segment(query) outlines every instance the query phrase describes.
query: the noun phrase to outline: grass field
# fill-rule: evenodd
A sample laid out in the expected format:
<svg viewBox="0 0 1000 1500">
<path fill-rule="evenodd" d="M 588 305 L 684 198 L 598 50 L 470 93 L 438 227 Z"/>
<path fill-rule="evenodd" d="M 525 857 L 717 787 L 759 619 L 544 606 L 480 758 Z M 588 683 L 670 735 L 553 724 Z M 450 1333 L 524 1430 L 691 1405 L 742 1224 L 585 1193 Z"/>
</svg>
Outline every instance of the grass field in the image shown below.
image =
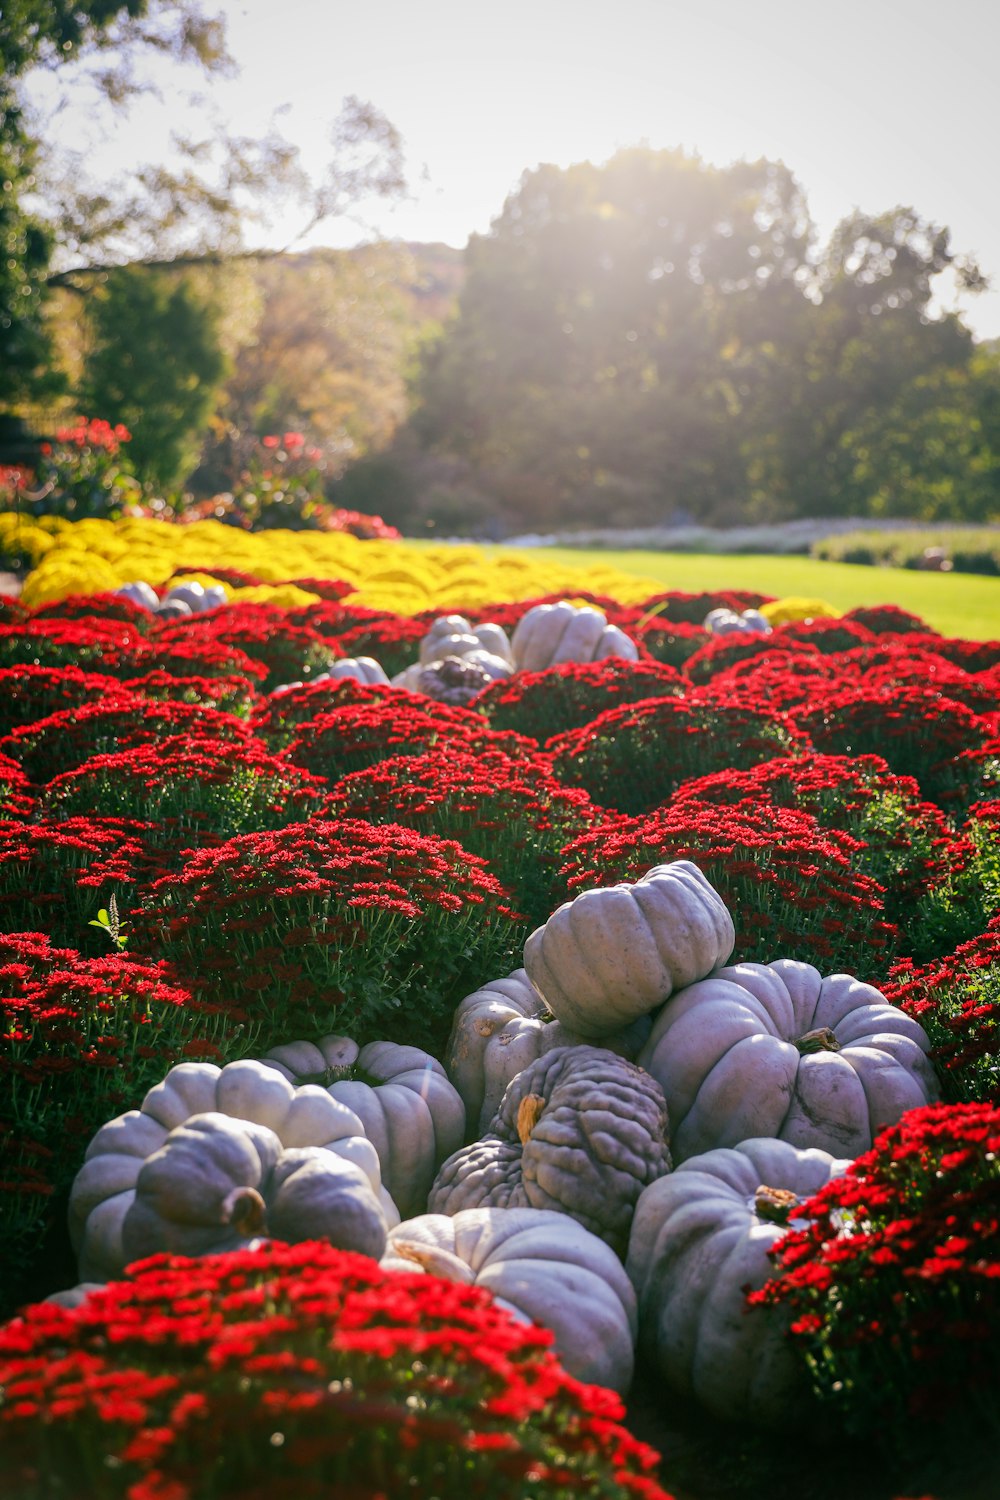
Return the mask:
<svg viewBox="0 0 1000 1500">
<path fill-rule="evenodd" d="M 545 548 L 543 556 L 570 565 L 603 565 L 662 580 L 664 587 L 693 592 L 704 589 L 745 588 L 780 597 L 794 595 L 817 597 L 844 611 L 859 605 L 891 603 L 915 613 L 941 634 L 972 639 L 1000 639 L 1000 579 L 966 574 L 944 574 L 833 563 L 797 556 L 725 555 Z"/>
</svg>

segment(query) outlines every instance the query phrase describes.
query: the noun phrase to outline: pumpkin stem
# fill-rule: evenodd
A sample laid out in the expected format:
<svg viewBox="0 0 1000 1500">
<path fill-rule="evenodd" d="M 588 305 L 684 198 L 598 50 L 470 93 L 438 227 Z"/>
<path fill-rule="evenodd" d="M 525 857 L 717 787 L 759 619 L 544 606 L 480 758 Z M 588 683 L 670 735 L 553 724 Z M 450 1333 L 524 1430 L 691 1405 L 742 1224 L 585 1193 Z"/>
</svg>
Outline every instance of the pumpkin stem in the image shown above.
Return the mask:
<svg viewBox="0 0 1000 1500">
<path fill-rule="evenodd" d="M 543 1096 L 536 1094 L 529 1094 L 522 1099 L 518 1108 L 516 1122 L 517 1133 L 522 1145 L 526 1144 L 545 1107 L 546 1101 Z"/>
<path fill-rule="evenodd" d="M 792 1212 L 799 1202 L 798 1196 L 792 1191 L 761 1184 L 756 1190 L 754 1202 L 754 1210 L 759 1217 L 778 1224 L 787 1224 Z"/>
<path fill-rule="evenodd" d="M 267 1227 L 266 1204 L 260 1193 L 254 1187 L 244 1186 L 233 1189 L 224 1200 L 222 1206 L 222 1222 L 231 1225 L 240 1234 L 245 1237 L 251 1237 Z"/>
<path fill-rule="evenodd" d="M 826 1026 L 809 1032 L 798 1038 L 794 1044 L 799 1052 L 804 1055 L 821 1051 L 840 1051 L 841 1047 L 833 1031 Z"/>
<path fill-rule="evenodd" d="M 399 1239 L 390 1239 L 388 1248 L 391 1253 L 414 1262 L 430 1274 L 437 1275 L 455 1282 L 471 1284 L 475 1281 L 475 1274 L 469 1266 L 456 1255 L 440 1247 Z"/>
</svg>

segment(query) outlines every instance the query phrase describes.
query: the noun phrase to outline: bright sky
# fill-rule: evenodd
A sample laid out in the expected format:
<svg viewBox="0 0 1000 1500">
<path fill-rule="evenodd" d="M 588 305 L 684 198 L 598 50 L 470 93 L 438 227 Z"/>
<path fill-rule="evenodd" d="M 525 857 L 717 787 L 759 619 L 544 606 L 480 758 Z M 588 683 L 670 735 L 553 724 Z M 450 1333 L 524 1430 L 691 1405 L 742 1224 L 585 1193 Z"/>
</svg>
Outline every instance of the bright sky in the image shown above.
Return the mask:
<svg viewBox="0 0 1000 1500">
<path fill-rule="evenodd" d="M 215 1 L 228 20 L 230 47 L 242 70 L 237 81 L 211 84 L 212 105 L 242 133 L 261 133 L 276 110 L 280 129 L 301 147 L 307 164 L 321 171 L 327 128 L 348 93 L 369 100 L 391 119 L 405 140 L 412 196 L 407 203 L 366 205 L 367 224 L 392 237 L 463 245 L 471 232 L 485 231 L 524 170 L 543 162 L 604 161 L 620 146 L 686 147 L 714 164 L 761 156 L 783 159 L 800 181 L 822 236 L 855 207 L 878 213 L 902 203 L 951 228 L 954 249 L 976 256 L 997 289 L 963 304 L 966 318 L 980 337 L 1000 337 L 1000 194 L 996 161 L 1000 135 L 1000 4 L 991 0 L 837 0 L 545 0 L 236 0 Z M 120 143 L 137 156 L 154 157 L 168 105 L 135 114 Z M 368 236 L 343 223 L 320 236 L 325 243 L 348 244 Z"/>
</svg>

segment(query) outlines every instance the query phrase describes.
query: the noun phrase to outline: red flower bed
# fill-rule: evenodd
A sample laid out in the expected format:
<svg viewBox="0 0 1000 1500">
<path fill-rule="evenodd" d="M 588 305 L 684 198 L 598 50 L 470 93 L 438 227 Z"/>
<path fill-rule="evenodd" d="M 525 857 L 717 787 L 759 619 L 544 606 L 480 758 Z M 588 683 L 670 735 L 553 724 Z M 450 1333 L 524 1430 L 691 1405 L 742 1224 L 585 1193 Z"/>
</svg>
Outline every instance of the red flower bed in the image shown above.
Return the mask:
<svg viewBox="0 0 1000 1500">
<path fill-rule="evenodd" d="M 749 663 L 772 662 L 776 659 L 800 656 L 814 662 L 819 653 L 809 643 L 778 639 L 772 634 L 752 633 L 740 634 L 710 635 L 685 662 L 684 675 L 695 685 L 705 684 L 731 668 Z"/>
<path fill-rule="evenodd" d="M 301 726 L 310 723 L 319 716 L 350 704 L 373 703 L 387 698 L 401 704 L 419 701 L 388 685 L 372 686 L 359 684 L 352 679 L 329 679 L 319 683 L 307 683 L 283 692 L 269 695 L 258 704 L 249 721 L 253 730 L 273 746 L 284 746 L 296 737 Z"/>
<path fill-rule="evenodd" d="M 140 1103 L 145 1093 L 176 1062 L 192 1058 L 220 1059 L 233 1026 L 179 986 L 164 964 L 140 962 L 117 954 L 85 959 L 76 951 L 51 947 L 48 937 L 35 933 L 0 934 L 0 1135 L 4 1165 L 0 1177 L 0 1211 L 5 1229 L 0 1239 L 0 1317 L 8 1316 L 38 1280 L 34 1264 L 44 1235 L 58 1243 L 68 1264 L 71 1256 L 65 1233 L 65 1199 L 92 1135 L 111 1117 Z M 42 1296 L 51 1286 L 40 1285 L 37 1294 Z"/>
<path fill-rule="evenodd" d="M 1000 910 L 981 933 L 961 945 L 949 956 L 921 967 L 908 958 L 895 966 L 882 988 L 887 998 L 919 1020 L 931 1039 L 946 1098 L 968 1102 L 1000 1099 Z"/>
<path fill-rule="evenodd" d="M 778 626 L 774 632 L 776 643 L 793 643 L 811 646 L 823 654 L 835 654 L 875 644 L 877 638 L 874 632 L 856 620 L 819 618 L 810 620 L 790 621 Z"/>
<path fill-rule="evenodd" d="M 0 626 L 0 668 L 36 665 L 52 667 L 76 666 L 86 670 L 99 670 L 116 677 L 138 659 L 145 648 L 144 638 L 135 627 L 116 621 L 103 621 L 91 616 L 85 621 L 57 620 L 29 621 L 23 624 Z"/>
<path fill-rule="evenodd" d="M 980 747 L 991 733 L 989 720 L 930 687 L 905 686 L 876 688 L 863 685 L 830 695 L 824 702 L 793 712 L 795 724 L 809 736 L 816 748 L 827 753 L 849 755 L 880 754 L 897 774 L 914 776 L 925 796 L 937 801 L 955 782 L 949 763 L 963 751 Z"/>
<path fill-rule="evenodd" d="M 0 752 L 18 762 L 35 785 L 41 785 L 60 774 L 77 767 L 94 755 L 156 742 L 166 735 L 191 732 L 218 740 L 251 744 L 255 737 L 246 723 L 233 715 L 195 705 L 172 702 L 153 702 L 136 694 L 122 694 L 107 703 L 95 702 L 57 713 L 18 729 L 0 741 Z"/>
<path fill-rule="evenodd" d="M 104 815 L 148 823 L 147 847 L 176 850 L 222 841 L 241 833 L 276 828 L 307 817 L 320 806 L 326 783 L 271 753 L 251 737 L 230 742 L 199 733 L 195 730 L 159 738 L 117 753 L 95 755 L 74 769 L 54 778 L 46 788 L 42 804 L 50 817 L 65 818 L 99 811 Z"/>
<path fill-rule="evenodd" d="M 367 1032 L 390 1021 L 394 1037 L 426 1045 L 445 1033 L 455 1004 L 487 974 L 504 971 L 524 939 L 524 926 L 513 922 L 503 888 L 461 844 L 390 824 L 315 819 L 271 833 L 249 833 L 193 855 L 183 869 L 158 881 L 133 923 L 131 948 L 170 959 L 197 991 L 249 1012 L 260 1045 L 332 1031 Z"/>
<path fill-rule="evenodd" d="M 520 746 L 537 752 L 535 745 L 511 733 L 493 733 L 475 711 L 439 704 L 399 690 L 390 695 L 349 702 L 317 715 L 302 726 L 286 752 L 291 761 L 332 781 L 395 755 L 420 755 L 435 747 L 445 754 L 448 747 L 469 750 L 493 748 L 515 753 Z"/>
<path fill-rule="evenodd" d="M 782 1307 L 792 1316 L 791 1333 L 808 1366 L 816 1390 L 848 1428 L 907 1452 L 947 1440 L 949 1452 L 957 1452 L 963 1439 L 997 1432 L 1000 1374 L 996 1343 L 1000 1334 L 1000 1108 L 992 1104 L 932 1105 L 911 1111 L 879 1136 L 873 1148 L 795 1212 L 806 1224 L 789 1232 L 776 1246 L 777 1277 L 749 1297 L 750 1303 Z"/>
<path fill-rule="evenodd" d="M 33 799 L 31 795 L 31 786 L 21 766 L 6 755 L 0 754 L 0 817 L 18 819 L 29 819 L 33 809 Z"/>
<path fill-rule="evenodd" d="M 0 931 L 31 931 L 43 924 L 53 941 L 69 946 L 97 948 L 97 940 L 88 931 L 88 923 L 115 893 L 123 910 L 145 884 L 163 872 L 148 844 L 150 828 L 134 821 L 83 815 L 60 821 L 0 822 Z"/>
<path fill-rule="evenodd" d="M 930 635 L 934 634 L 920 617 L 895 605 L 887 604 L 875 606 L 859 606 L 847 612 L 841 619 L 861 624 L 877 636 L 890 635 L 906 635 L 917 633 Z"/>
<path fill-rule="evenodd" d="M 799 707 L 809 708 L 858 679 L 857 672 L 847 677 L 840 657 L 825 657 L 811 649 L 798 652 L 775 651 L 763 656 L 749 656 L 724 668 L 697 689 L 699 700 L 734 704 L 753 709 L 762 706 L 779 713 L 791 713 Z"/>
<path fill-rule="evenodd" d="M 812 814 L 823 828 L 846 832 L 859 842 L 851 862 L 883 888 L 886 910 L 891 920 L 905 926 L 919 897 L 963 868 L 975 854 L 971 842 L 956 835 L 938 807 L 922 799 L 913 778 L 896 776 L 878 755 L 857 757 L 813 755 L 769 761 L 745 771 L 727 769 L 681 783 L 674 800 L 731 806 L 748 801 L 798 809 Z"/>
<path fill-rule="evenodd" d="M 964 639 L 943 637 L 931 633 L 925 637 L 914 635 L 911 639 L 912 644 L 932 651 L 971 673 L 983 672 L 1000 665 L 1000 641 L 969 641 Z"/>
<path fill-rule="evenodd" d="M 82 1473 L 98 1475 L 96 1495 L 124 1500 L 257 1500 L 289 1490 L 302 1500 L 373 1500 L 411 1494 L 450 1500 L 509 1500 L 513 1495 L 566 1500 L 572 1495 L 670 1500 L 651 1477 L 658 1457 L 618 1425 L 624 1409 L 613 1393 L 572 1380 L 550 1352 L 551 1334 L 517 1320 L 481 1290 L 422 1275 L 386 1272 L 367 1258 L 308 1241 L 191 1260 L 163 1255 L 133 1265 L 126 1280 L 103 1287 L 73 1311 L 42 1303 L 0 1333 L 0 1419 L 7 1477 L 24 1496 L 70 1492 Z"/>
<path fill-rule="evenodd" d="M 713 638 L 700 624 L 677 621 L 671 622 L 658 615 L 639 624 L 632 632 L 633 637 L 642 652 L 654 660 L 681 669 L 690 657 Z"/>
<path fill-rule="evenodd" d="M 388 677 L 392 678 L 417 660 L 420 641 L 427 632 L 427 625 L 420 620 L 365 611 L 367 618 L 351 623 L 352 612 L 357 617 L 359 610 L 348 603 L 345 608 L 345 627 L 340 635 L 338 655 L 346 657 L 370 656 L 378 661 Z"/>
<path fill-rule="evenodd" d="M 128 679 L 127 689 L 154 700 L 168 700 L 197 705 L 243 716 L 261 699 L 258 689 L 249 678 L 236 674 L 226 674 L 210 677 L 196 675 L 182 676 L 156 668 L 140 677 Z"/>
<path fill-rule="evenodd" d="M 326 807 L 333 817 L 358 816 L 373 822 L 395 822 L 422 832 L 458 838 L 464 848 L 483 858 L 491 871 L 513 893 L 516 906 L 535 926 L 545 921 L 557 904 L 556 881 L 563 844 L 589 827 L 594 811 L 586 794 L 561 787 L 543 760 L 514 759 L 499 749 L 470 753 L 455 747 L 443 756 L 434 751 L 423 755 L 392 758 L 344 777 L 330 794 Z"/>
<path fill-rule="evenodd" d="M 672 590 L 650 596 L 642 606 L 644 612 L 648 613 L 654 610 L 661 619 L 673 622 L 687 622 L 701 625 L 706 617 L 713 609 L 724 608 L 740 613 L 749 608 L 759 608 L 761 604 L 772 601 L 771 597 L 752 591 L 744 590 L 688 592 Z"/>
<path fill-rule="evenodd" d="M 555 737 L 546 745 L 556 775 L 567 785 L 582 787 L 599 805 L 626 813 L 643 813 L 666 801 L 682 781 L 710 770 L 745 769 L 764 760 L 807 751 L 810 743 L 787 719 L 763 709 L 670 698 L 660 698 L 605 711 L 586 726 Z"/>
<path fill-rule="evenodd" d="M 267 670 L 261 684 L 266 692 L 279 685 L 308 678 L 326 670 L 337 651 L 335 644 L 307 626 L 290 624 L 282 610 L 263 604 L 228 605 L 188 619 L 164 622 L 154 630 L 152 640 L 158 646 L 181 646 L 192 643 L 235 647 Z"/>
<path fill-rule="evenodd" d="M 129 696 L 134 689 L 125 686 L 115 678 L 101 673 L 87 672 L 76 666 L 44 666 L 31 664 L 0 668 L 0 736 L 6 736 L 15 730 L 45 718 L 62 710 L 78 708 L 84 704 Z"/>
<path fill-rule="evenodd" d="M 57 601 L 39 606 L 31 612 L 31 618 L 36 621 L 58 620 L 115 621 L 126 623 L 142 634 L 146 634 L 154 623 L 155 618 L 150 611 L 123 595 L 114 593 L 99 593 L 88 595 L 71 595 Z"/>
<path fill-rule="evenodd" d="M 686 684 L 676 670 L 658 662 L 629 662 L 619 658 L 608 658 L 595 663 L 562 665 L 537 672 L 518 672 L 512 678 L 499 680 L 479 694 L 470 707 L 484 714 L 494 729 L 513 730 L 542 744 L 556 734 L 580 727 L 611 707 L 681 692 Z"/>
<path fill-rule="evenodd" d="M 240 676 L 260 685 L 267 678 L 267 667 L 263 662 L 254 659 L 236 645 L 202 637 L 198 639 L 183 639 L 168 643 L 158 639 L 150 640 L 127 661 L 106 665 L 106 669 L 128 683 L 129 679 L 140 678 L 154 672 L 166 672 L 178 676 L 229 677 Z"/>
<path fill-rule="evenodd" d="M 639 878 L 656 864 L 686 858 L 696 863 L 726 902 L 735 922 L 737 959 L 769 962 L 782 955 L 807 961 L 826 972 L 845 971 L 876 984 L 887 969 L 898 940 L 897 930 L 885 919 L 881 888 L 853 866 L 859 843 L 843 833 L 822 829 L 809 812 L 743 803 L 728 809 L 690 799 L 664 807 L 646 816 L 609 818 L 565 847 L 567 894 Z"/>
</svg>

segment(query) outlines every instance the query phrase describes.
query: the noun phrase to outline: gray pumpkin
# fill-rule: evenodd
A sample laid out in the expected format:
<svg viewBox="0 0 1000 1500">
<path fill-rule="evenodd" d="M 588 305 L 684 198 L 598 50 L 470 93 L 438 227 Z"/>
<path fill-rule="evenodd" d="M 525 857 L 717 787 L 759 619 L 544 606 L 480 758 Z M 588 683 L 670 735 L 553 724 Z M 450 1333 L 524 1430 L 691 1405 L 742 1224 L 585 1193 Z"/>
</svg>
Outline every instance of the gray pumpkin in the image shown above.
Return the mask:
<svg viewBox="0 0 1000 1500">
<path fill-rule="evenodd" d="M 128 1261 L 165 1251 L 194 1256 L 242 1248 L 259 1235 L 292 1242 L 322 1238 L 339 1248 L 378 1257 L 385 1251 L 386 1218 L 368 1178 L 360 1167 L 320 1147 L 283 1149 L 279 1137 L 269 1128 L 214 1112 L 193 1116 L 170 1132 L 162 1146 L 145 1160 L 137 1179 L 135 1197 L 123 1220 L 122 1241 Z"/>
<path fill-rule="evenodd" d="M 534 1208 L 565 1212 L 621 1253 L 626 1245 L 635 1203 L 644 1188 L 669 1170 L 666 1105 L 660 1087 L 644 1070 L 605 1049 L 585 1046 L 553 1049 L 511 1080 L 487 1137 L 453 1154 L 441 1167 L 428 1199 L 428 1212 L 451 1214 L 475 1207 Z"/>
</svg>

